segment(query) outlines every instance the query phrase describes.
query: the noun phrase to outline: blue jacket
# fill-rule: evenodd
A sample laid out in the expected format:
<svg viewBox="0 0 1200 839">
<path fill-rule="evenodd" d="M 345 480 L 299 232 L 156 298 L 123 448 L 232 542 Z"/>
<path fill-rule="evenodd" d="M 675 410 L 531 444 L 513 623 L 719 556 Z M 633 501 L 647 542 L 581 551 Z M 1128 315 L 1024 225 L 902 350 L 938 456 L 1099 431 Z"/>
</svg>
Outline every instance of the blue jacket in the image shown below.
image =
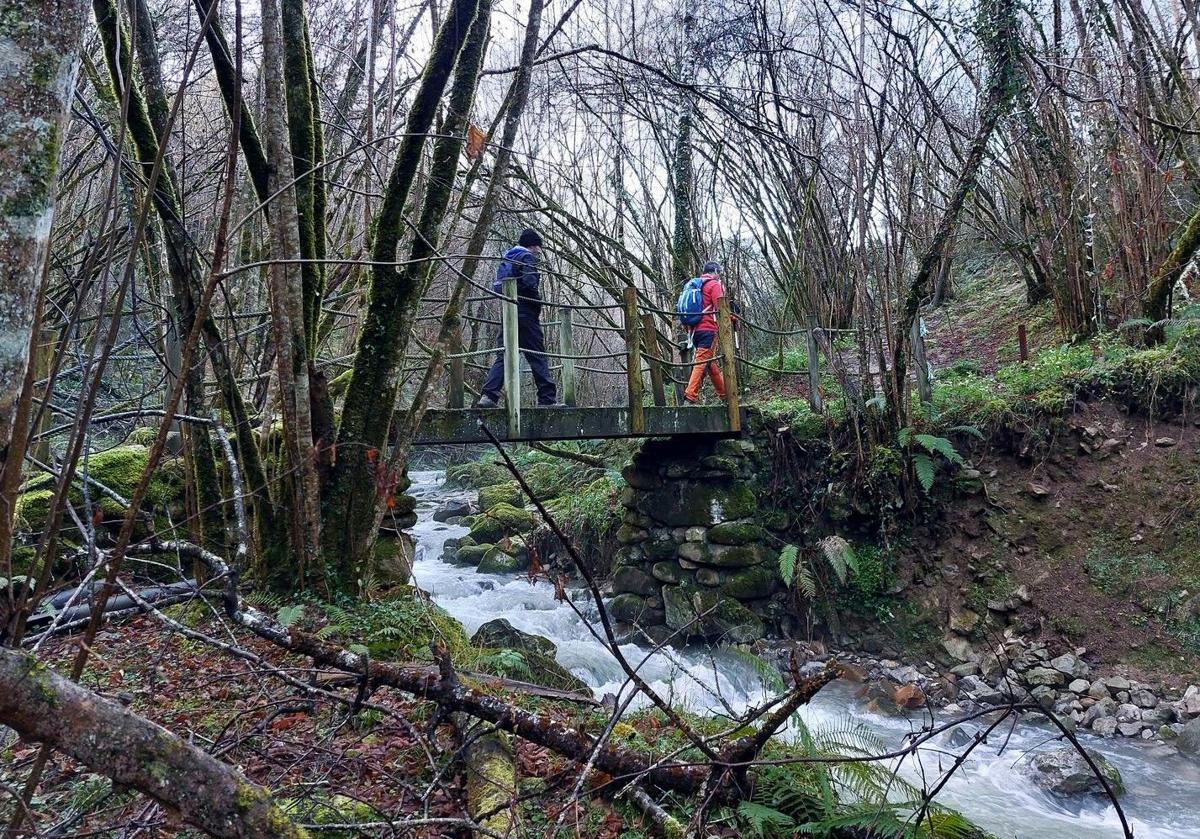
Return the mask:
<svg viewBox="0 0 1200 839">
<path fill-rule="evenodd" d="M 506 252 L 498 269 L 492 290 L 500 294 L 503 290 L 503 281 L 512 275 L 517 281 L 519 314 L 540 315 L 542 300 L 540 293 L 540 279 L 538 269 L 538 256 L 523 246 L 517 245 Z"/>
</svg>

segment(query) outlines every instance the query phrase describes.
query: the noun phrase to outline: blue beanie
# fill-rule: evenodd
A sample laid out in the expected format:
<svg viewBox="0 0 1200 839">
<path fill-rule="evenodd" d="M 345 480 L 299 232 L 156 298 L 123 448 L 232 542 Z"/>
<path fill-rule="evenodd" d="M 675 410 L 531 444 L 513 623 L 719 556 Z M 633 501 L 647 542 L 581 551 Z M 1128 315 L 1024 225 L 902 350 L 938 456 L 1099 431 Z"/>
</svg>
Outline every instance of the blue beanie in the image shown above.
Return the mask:
<svg viewBox="0 0 1200 839">
<path fill-rule="evenodd" d="M 721 266 L 719 262 L 710 260 L 705 263 L 702 270 L 702 274 L 721 274 Z"/>
</svg>

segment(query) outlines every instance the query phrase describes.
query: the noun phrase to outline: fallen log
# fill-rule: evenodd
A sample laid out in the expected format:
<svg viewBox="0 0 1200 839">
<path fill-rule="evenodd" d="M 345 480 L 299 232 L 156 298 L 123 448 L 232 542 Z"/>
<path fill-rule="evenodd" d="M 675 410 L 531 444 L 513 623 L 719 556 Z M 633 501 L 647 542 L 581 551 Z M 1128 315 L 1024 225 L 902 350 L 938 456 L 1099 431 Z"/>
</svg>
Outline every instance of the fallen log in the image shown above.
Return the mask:
<svg viewBox="0 0 1200 839">
<path fill-rule="evenodd" d="M 305 839 L 309 834 L 295 825 L 273 801 L 269 792 L 244 778 L 238 771 L 155 724 L 49 670 L 32 657 L 10 648 L 0 648 L 0 721 L 26 739 L 48 745 L 119 783 L 136 789 L 179 813 L 185 821 L 214 836 L 235 839 Z"/>
</svg>

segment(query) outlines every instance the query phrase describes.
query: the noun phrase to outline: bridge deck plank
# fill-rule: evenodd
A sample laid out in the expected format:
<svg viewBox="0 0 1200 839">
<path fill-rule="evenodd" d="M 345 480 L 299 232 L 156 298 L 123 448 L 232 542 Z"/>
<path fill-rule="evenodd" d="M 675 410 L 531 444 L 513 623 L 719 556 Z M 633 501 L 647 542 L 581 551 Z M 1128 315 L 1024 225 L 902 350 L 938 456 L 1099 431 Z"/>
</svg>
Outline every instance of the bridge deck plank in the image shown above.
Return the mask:
<svg viewBox="0 0 1200 839">
<path fill-rule="evenodd" d="M 414 445 L 427 445 L 489 442 L 477 423 L 481 419 L 499 440 L 512 442 L 694 435 L 719 436 L 734 436 L 738 433 L 730 430 L 730 419 L 726 406 L 720 404 L 712 406 L 666 407 L 644 407 L 644 431 L 632 433 L 629 407 L 574 407 L 522 411 L 520 436 L 509 437 L 504 409 L 478 410 L 427 410 L 419 429 Z"/>
</svg>

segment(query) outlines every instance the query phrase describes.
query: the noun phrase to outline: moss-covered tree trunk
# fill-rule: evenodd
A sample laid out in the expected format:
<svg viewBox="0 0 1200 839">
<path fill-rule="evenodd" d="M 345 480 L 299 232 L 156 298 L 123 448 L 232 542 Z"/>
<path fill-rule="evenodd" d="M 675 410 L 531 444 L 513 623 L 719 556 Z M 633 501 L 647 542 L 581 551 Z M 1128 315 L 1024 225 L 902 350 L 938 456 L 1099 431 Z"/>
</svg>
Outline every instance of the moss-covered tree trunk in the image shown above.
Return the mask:
<svg viewBox="0 0 1200 839">
<path fill-rule="evenodd" d="M 141 166 L 148 178 L 161 152 L 160 135 L 167 129 L 168 109 L 148 13 L 138 39 L 139 58 L 150 63 L 143 67 L 143 78 L 151 81 L 152 95 L 148 101 L 134 77 L 132 44 L 114 0 L 93 0 L 92 6 L 104 51 L 113 95 L 117 101 L 129 100 L 125 110 L 125 123 Z M 203 282 L 199 257 L 183 224 L 177 175 L 169 159 L 163 154 L 161 172 L 151 199 L 162 229 L 180 334 L 189 334 L 194 323 L 198 298 Z M 222 515 L 221 492 L 213 446 L 206 426 L 196 426 L 185 435 L 186 453 L 191 462 L 203 538 L 219 549 L 223 547 L 224 523 Z M 185 387 L 185 411 L 203 416 L 207 411 L 204 388 L 202 363 L 196 363 L 181 372 Z"/>
<path fill-rule="evenodd" d="M 1143 304 L 1143 314 L 1152 321 L 1158 321 L 1168 317 L 1171 296 L 1176 284 L 1200 247 L 1200 209 L 1199 207 L 1180 229 L 1174 246 L 1161 266 L 1147 289 Z"/>
<path fill-rule="evenodd" d="M 449 123 L 434 148 L 433 164 L 410 257 L 402 266 L 394 265 L 403 230 L 403 210 L 417 172 L 425 140 L 452 68 L 457 64 L 450 119 L 465 119 L 477 84 L 490 10 L 490 0 L 454 0 L 437 37 L 408 117 L 405 132 L 377 220 L 369 296 L 339 429 L 337 466 L 332 490 L 324 509 L 327 560 L 343 586 L 356 583 L 374 544 L 381 507 L 400 479 L 381 470 L 399 386 L 401 364 L 418 303 L 432 268 L 429 258 L 437 253 L 438 230 L 445 215 L 464 139 Z"/>
<path fill-rule="evenodd" d="M 43 272 L 54 214 L 60 148 L 74 90 L 87 7 L 83 0 L 5 0 L 0 10 L 0 149 L 0 269 L 0 460 L 9 442 L 15 404 L 26 372 L 36 290 Z"/>
</svg>

